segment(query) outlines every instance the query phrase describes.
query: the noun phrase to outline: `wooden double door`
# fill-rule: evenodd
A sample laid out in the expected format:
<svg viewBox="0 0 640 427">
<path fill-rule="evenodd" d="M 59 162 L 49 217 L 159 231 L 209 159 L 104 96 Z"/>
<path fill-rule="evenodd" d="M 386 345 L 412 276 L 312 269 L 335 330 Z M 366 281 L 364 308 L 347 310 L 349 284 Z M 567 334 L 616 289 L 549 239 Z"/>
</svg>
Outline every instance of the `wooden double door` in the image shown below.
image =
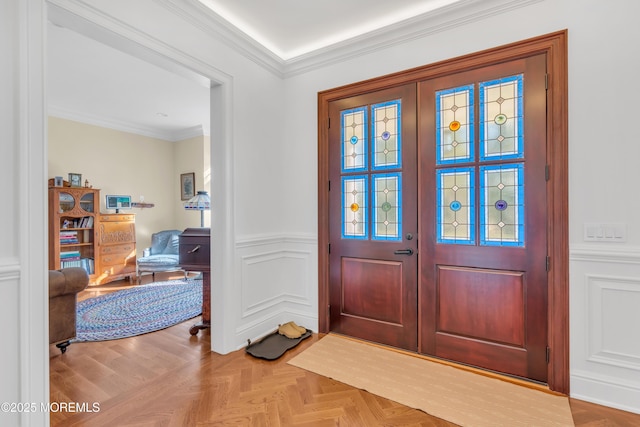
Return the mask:
<svg viewBox="0 0 640 427">
<path fill-rule="evenodd" d="M 546 55 L 540 54 L 520 59 L 335 100 L 329 103 L 329 277 L 329 318 L 331 331 L 463 363 L 543 382 L 547 381 L 548 304 L 547 299 L 547 134 Z"/>
</svg>

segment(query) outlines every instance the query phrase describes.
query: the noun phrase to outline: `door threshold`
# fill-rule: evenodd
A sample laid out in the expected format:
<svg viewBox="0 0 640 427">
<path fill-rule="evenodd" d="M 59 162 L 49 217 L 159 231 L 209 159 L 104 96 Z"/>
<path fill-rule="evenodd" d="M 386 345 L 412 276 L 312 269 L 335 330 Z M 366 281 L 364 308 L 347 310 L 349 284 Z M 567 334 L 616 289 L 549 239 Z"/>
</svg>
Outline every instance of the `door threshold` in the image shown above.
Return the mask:
<svg viewBox="0 0 640 427">
<path fill-rule="evenodd" d="M 389 350 L 414 357 L 452 367 L 487 377 L 492 378 L 528 388 L 559 396 L 566 396 L 566 395 L 549 389 L 548 384 L 530 379 L 515 376 L 499 372 L 468 365 L 453 361 L 398 348 L 383 344 L 378 343 L 355 337 L 345 335 L 334 332 L 329 332 L 329 334 L 346 339 Z"/>
</svg>

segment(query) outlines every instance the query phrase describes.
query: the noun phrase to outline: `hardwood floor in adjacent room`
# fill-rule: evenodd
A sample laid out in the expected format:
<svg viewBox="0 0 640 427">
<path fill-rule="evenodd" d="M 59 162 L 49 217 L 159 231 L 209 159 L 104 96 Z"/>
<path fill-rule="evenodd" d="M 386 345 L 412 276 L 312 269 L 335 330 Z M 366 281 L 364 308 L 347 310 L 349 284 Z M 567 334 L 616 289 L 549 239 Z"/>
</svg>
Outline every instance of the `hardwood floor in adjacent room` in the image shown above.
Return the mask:
<svg viewBox="0 0 640 427">
<path fill-rule="evenodd" d="M 50 400 L 58 403 L 76 402 L 90 409 L 97 403 L 99 412 L 51 412 L 51 426 L 198 426 L 213 425 L 264 426 L 454 426 L 448 422 L 327 378 L 287 365 L 287 360 L 320 339 L 317 333 L 275 361 L 258 360 L 241 350 L 225 355 L 210 352 L 210 337 L 207 330 L 191 337 L 188 331 L 195 319 L 161 331 L 121 340 L 87 343 L 73 343 L 64 355 L 54 346 L 50 346 Z M 571 399 L 572 413 L 577 426 L 640 426 L 640 415 L 633 414 Z M 85 293 L 108 292 L 91 289 Z"/>
</svg>

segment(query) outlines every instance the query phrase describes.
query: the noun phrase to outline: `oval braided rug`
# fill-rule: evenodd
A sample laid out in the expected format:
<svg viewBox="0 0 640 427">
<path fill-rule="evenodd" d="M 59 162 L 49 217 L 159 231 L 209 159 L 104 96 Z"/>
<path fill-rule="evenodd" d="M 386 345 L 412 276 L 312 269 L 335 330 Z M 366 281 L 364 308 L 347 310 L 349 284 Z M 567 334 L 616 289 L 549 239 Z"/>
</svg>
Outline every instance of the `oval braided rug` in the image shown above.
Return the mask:
<svg viewBox="0 0 640 427">
<path fill-rule="evenodd" d="M 199 315 L 202 310 L 202 280 L 187 279 L 152 283 L 147 285 L 142 285 L 77 302 L 77 331 L 74 342 L 111 340 L 139 335 L 169 327 Z"/>
</svg>

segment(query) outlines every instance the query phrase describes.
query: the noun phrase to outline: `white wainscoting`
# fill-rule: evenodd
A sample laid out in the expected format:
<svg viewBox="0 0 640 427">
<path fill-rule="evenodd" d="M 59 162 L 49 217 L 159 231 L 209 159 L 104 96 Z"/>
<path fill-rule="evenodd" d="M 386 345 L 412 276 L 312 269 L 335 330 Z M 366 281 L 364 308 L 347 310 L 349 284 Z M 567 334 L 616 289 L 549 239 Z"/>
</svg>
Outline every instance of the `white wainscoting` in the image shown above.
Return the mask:
<svg viewBox="0 0 640 427">
<path fill-rule="evenodd" d="M 317 236 L 301 235 L 264 235 L 239 238 L 236 246 L 238 295 L 241 309 L 240 317 L 237 321 L 236 336 L 238 348 L 245 346 L 248 339 L 254 341 L 274 331 L 280 324 L 291 321 L 317 332 L 318 319 L 317 278 Z"/>
<path fill-rule="evenodd" d="M 577 398 L 633 412 L 640 413 L 640 247 L 622 247 L 572 247 L 570 255 L 571 267 L 570 272 L 571 366 L 571 395 Z"/>
<path fill-rule="evenodd" d="M 0 312 L 0 325 L 3 325 L 3 342 L 9 344 L 4 346 L 0 356 L 0 366 L 2 366 L 2 387 L 0 387 L 0 402 L 21 402 L 20 387 L 20 370 L 16 367 L 20 367 L 20 327 L 19 309 L 20 303 L 19 296 L 20 266 L 15 259 L 0 260 L 0 299 L 3 303 Z M 0 420 L 3 425 L 19 425 L 19 414 L 6 414 L 0 414 Z"/>
</svg>

